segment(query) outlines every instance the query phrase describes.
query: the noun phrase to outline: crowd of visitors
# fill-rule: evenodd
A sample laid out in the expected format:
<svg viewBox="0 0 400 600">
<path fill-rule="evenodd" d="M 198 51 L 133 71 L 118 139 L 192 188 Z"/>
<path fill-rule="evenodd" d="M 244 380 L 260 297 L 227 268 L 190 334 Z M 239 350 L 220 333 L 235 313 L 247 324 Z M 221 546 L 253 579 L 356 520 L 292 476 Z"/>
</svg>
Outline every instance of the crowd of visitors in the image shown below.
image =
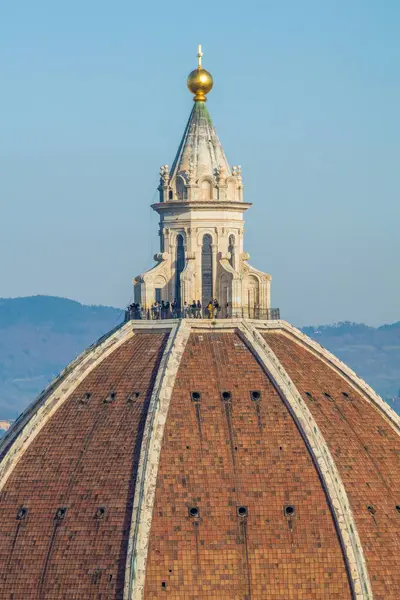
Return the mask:
<svg viewBox="0 0 400 600">
<path fill-rule="evenodd" d="M 150 310 L 144 310 L 140 303 L 132 303 L 127 308 L 127 315 L 129 319 L 151 319 L 153 320 L 175 318 L 201 318 L 205 317 L 210 319 L 220 317 L 221 307 L 216 298 L 211 300 L 204 308 L 200 300 L 194 301 L 190 305 L 185 301 L 181 310 L 176 298 L 172 303 L 162 300 L 161 302 L 157 301 L 153 302 Z"/>
</svg>

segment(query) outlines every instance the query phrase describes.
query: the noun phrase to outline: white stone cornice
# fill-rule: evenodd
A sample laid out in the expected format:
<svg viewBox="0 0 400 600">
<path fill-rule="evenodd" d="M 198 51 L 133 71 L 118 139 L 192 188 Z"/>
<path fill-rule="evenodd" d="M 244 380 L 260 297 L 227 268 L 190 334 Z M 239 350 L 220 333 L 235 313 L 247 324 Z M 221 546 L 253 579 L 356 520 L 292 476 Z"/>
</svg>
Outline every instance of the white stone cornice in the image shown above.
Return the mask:
<svg viewBox="0 0 400 600">
<path fill-rule="evenodd" d="M 159 213 L 171 211 L 194 209 L 203 211 L 212 209 L 221 210 L 237 211 L 242 213 L 253 205 L 250 203 L 240 201 L 236 202 L 227 200 L 222 201 L 216 200 L 197 200 L 195 201 L 168 201 L 151 205 L 152 209 Z"/>
<path fill-rule="evenodd" d="M 163 435 L 176 376 L 190 333 L 190 324 L 188 320 L 182 319 L 174 323 L 159 367 L 150 402 L 143 435 L 137 474 L 127 556 L 125 576 L 124 600 L 143 600 L 147 559 L 157 478 Z"/>
<path fill-rule="evenodd" d="M 351 510 L 346 491 L 333 457 L 317 424 L 301 395 L 281 363 L 253 323 L 248 320 L 242 320 L 238 328 L 241 337 L 267 373 L 292 416 L 306 444 L 320 477 L 321 481 L 330 504 L 332 513 L 341 539 L 344 556 L 348 570 L 354 598 L 358 600 L 373 600 L 373 595 L 367 567 L 355 520 Z"/>
</svg>

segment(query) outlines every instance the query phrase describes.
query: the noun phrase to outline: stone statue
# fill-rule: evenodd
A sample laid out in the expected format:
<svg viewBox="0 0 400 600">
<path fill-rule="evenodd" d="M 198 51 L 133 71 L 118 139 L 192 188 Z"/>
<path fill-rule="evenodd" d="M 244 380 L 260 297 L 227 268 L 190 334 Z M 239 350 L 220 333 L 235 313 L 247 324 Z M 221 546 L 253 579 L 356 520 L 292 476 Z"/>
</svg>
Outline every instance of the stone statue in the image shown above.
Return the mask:
<svg viewBox="0 0 400 600">
<path fill-rule="evenodd" d="M 160 168 L 160 181 L 161 185 L 166 186 L 169 184 L 169 169 L 168 165 L 162 165 Z"/>
</svg>

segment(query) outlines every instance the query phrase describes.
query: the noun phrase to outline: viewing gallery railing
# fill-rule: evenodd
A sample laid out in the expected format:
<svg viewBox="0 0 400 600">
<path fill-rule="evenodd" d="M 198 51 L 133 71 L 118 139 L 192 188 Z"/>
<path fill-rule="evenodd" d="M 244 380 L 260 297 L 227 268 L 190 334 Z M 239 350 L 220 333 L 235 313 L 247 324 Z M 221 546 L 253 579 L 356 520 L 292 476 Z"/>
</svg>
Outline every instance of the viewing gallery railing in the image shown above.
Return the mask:
<svg viewBox="0 0 400 600">
<path fill-rule="evenodd" d="M 280 308 L 274 308 L 261 310 L 256 307 L 230 308 L 231 307 L 214 309 L 211 314 L 207 308 L 196 308 L 189 306 L 182 309 L 173 309 L 169 306 L 161 306 L 145 309 L 138 305 L 130 305 L 125 312 L 125 321 L 134 320 L 161 320 L 179 318 L 217 319 L 230 318 L 244 318 L 264 320 L 280 320 Z"/>
</svg>

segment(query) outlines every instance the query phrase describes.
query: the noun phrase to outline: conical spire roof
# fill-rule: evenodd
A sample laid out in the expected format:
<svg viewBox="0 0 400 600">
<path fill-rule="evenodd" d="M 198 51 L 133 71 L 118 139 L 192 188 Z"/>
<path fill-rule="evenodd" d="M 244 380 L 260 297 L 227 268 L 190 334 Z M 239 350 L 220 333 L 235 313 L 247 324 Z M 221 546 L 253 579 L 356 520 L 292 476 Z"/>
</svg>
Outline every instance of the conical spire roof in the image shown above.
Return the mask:
<svg viewBox="0 0 400 600">
<path fill-rule="evenodd" d="M 190 172 L 193 181 L 197 181 L 205 175 L 214 176 L 216 169 L 222 167 L 226 175 L 230 175 L 231 171 L 220 141 L 217 135 L 209 113 L 204 101 L 196 101 L 193 107 L 173 164 L 170 173 L 171 179 L 176 177 L 180 173 L 182 175 Z"/>
</svg>

